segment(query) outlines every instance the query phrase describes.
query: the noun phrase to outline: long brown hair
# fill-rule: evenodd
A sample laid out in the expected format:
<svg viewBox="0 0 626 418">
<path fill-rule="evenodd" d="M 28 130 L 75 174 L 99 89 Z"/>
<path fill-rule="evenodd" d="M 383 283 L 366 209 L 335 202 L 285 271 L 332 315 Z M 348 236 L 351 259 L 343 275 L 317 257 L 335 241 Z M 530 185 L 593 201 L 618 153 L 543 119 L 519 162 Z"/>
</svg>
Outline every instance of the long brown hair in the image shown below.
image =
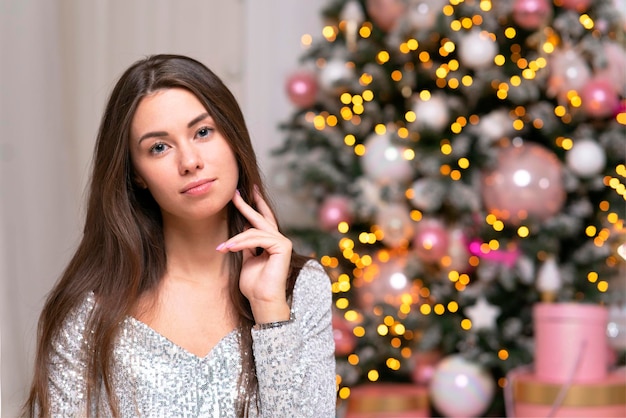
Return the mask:
<svg viewBox="0 0 626 418">
<path fill-rule="evenodd" d="M 239 189 L 245 201 L 252 202 L 253 188 L 257 184 L 262 195 L 266 197 L 256 158 L 242 112 L 234 96 L 218 77 L 204 65 L 192 58 L 176 55 L 154 55 L 136 62 L 124 72 L 112 91 L 100 125 L 93 157 L 86 216 L 82 239 L 72 259 L 49 295 L 40 317 L 38 329 L 38 342 L 33 382 L 25 409 L 27 415 L 33 415 L 37 409 L 45 417 L 50 409 L 48 390 L 49 357 L 54 341 L 68 314 L 80 304 L 89 292 L 94 292 L 97 301 L 84 332 L 90 347 L 85 374 L 87 385 L 86 401 L 89 415 L 98 414 L 90 409 L 105 395 L 115 416 L 119 414 L 109 373 L 113 360 L 112 351 L 121 321 L 129 315 L 143 293 L 155 289 L 165 272 L 166 260 L 160 209 L 150 193 L 134 185 L 129 150 L 130 125 L 138 104 L 143 97 L 160 89 L 185 88 L 199 99 L 216 123 L 218 129 L 229 143 L 239 165 Z M 230 253 L 229 296 L 238 316 L 241 335 L 242 374 L 239 380 L 238 416 L 245 415 L 257 386 L 250 330 L 254 322 L 250 305 L 239 289 L 239 277 L 242 261 L 241 253 Z M 243 231 L 246 224 L 245 219 L 230 202 L 228 210 L 229 237 Z M 293 253 L 286 292 L 291 297 L 296 277 L 307 258 Z"/>
</svg>

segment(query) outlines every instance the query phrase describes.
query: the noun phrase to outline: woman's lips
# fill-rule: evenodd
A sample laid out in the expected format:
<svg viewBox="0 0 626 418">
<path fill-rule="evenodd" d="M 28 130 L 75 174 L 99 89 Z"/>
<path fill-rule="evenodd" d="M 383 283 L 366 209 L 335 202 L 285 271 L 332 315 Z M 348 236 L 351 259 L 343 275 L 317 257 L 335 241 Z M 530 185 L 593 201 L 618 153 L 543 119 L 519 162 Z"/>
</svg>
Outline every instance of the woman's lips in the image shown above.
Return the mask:
<svg viewBox="0 0 626 418">
<path fill-rule="evenodd" d="M 182 189 L 181 193 L 189 195 L 198 195 L 202 194 L 206 192 L 211 188 L 213 181 L 212 179 L 205 179 L 201 180 L 195 181 L 188 184 Z"/>
</svg>

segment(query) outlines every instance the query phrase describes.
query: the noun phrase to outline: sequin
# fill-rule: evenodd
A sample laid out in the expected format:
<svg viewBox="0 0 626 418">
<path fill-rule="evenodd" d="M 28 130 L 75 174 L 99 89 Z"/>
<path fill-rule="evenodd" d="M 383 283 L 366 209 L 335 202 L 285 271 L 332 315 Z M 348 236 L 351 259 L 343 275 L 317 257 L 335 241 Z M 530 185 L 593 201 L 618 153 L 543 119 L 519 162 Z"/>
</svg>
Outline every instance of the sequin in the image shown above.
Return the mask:
<svg viewBox="0 0 626 418">
<path fill-rule="evenodd" d="M 235 330 L 227 335 L 204 357 L 199 357 L 178 346 L 138 320 L 128 317 L 123 321 L 114 349 L 114 363 L 112 379 L 121 417 L 234 417 L 238 378 L 242 368 L 240 352 L 240 330 Z M 253 349 L 259 385 L 258 396 L 259 409 L 252 407 L 250 417 L 335 417 L 335 373 L 334 344 L 331 325 L 331 295 L 329 278 L 318 263 L 310 261 L 305 266 L 298 277 L 294 291 L 292 311 L 296 320 L 281 327 L 252 331 Z M 92 293 L 77 310 L 68 316 L 54 345 L 55 349 L 50 358 L 51 370 L 49 377 L 50 398 L 53 416 L 84 416 L 86 409 L 84 369 L 85 371 L 85 352 L 89 349 L 84 334 L 85 323 L 95 303 Z M 97 407 L 99 416 L 111 416 L 110 409 L 104 398 Z"/>
</svg>

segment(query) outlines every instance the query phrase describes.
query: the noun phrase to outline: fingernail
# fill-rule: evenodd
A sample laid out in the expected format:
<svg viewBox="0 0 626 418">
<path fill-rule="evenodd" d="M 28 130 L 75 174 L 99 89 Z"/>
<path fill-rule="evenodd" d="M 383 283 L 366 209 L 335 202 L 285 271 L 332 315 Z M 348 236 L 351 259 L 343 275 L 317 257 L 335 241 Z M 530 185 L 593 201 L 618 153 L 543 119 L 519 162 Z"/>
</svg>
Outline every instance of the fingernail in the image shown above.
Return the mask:
<svg viewBox="0 0 626 418">
<path fill-rule="evenodd" d="M 220 244 L 216 247 L 217 252 L 218 251 L 222 250 L 225 246 L 225 243 L 222 243 Z"/>
<path fill-rule="evenodd" d="M 240 189 L 236 189 L 235 192 L 237 195 L 241 195 L 240 191 L 238 190 Z"/>
</svg>

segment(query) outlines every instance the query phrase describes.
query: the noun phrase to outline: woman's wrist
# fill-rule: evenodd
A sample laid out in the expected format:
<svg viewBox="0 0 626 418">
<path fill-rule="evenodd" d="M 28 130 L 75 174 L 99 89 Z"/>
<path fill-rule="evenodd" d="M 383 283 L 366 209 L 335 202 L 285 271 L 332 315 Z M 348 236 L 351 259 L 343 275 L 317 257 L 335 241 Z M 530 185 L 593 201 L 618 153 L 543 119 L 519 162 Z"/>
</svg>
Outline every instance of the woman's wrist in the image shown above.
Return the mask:
<svg viewBox="0 0 626 418">
<path fill-rule="evenodd" d="M 294 321 L 295 320 L 295 316 L 293 312 L 291 312 L 288 320 L 277 321 L 265 323 L 256 323 L 253 327 L 253 329 L 257 330 L 261 330 L 281 327 Z"/>
<path fill-rule="evenodd" d="M 288 322 L 291 318 L 291 310 L 289 305 L 285 302 L 278 304 L 267 304 L 265 303 L 256 305 L 251 303 L 252 311 L 256 325 L 262 326 L 263 324 L 267 324 L 283 322 Z"/>
</svg>

